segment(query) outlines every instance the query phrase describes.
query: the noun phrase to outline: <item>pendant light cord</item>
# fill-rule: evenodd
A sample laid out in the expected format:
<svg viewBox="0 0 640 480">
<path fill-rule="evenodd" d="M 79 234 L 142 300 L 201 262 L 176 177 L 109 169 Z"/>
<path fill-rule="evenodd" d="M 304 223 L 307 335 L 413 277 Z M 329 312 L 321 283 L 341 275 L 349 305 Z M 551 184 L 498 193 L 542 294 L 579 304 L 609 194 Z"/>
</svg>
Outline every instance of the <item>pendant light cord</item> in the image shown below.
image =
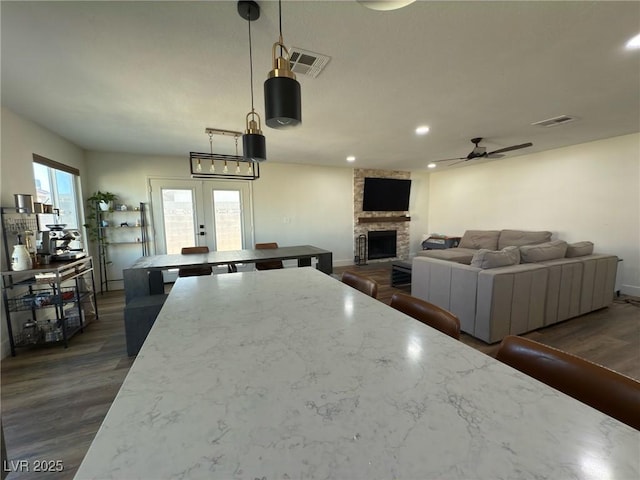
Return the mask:
<svg viewBox="0 0 640 480">
<path fill-rule="evenodd" d="M 280 46 L 280 56 L 284 55 L 283 54 L 283 49 L 282 45 L 283 41 L 282 29 L 282 25 L 281 4 L 281 0 L 278 1 L 279 7 L 279 41 L 281 45 Z"/>
<path fill-rule="evenodd" d="M 251 25 L 251 11 L 249 6 L 248 21 L 249 43 L 250 72 L 250 76 L 251 96 L 251 102 L 252 112 L 254 112 L 254 102 L 253 79 L 252 55 L 252 48 Z"/>
</svg>

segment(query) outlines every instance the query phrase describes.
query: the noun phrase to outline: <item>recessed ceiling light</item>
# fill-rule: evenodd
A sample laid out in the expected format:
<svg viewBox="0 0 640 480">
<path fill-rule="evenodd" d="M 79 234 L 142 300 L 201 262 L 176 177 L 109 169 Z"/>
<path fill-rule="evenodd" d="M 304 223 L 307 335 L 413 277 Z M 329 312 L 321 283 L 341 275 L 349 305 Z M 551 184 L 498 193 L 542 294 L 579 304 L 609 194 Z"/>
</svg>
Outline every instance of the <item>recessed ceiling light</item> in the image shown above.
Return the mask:
<svg viewBox="0 0 640 480">
<path fill-rule="evenodd" d="M 416 128 L 415 132 L 419 135 L 424 135 L 428 133 L 430 129 L 429 128 L 428 126 L 420 126 Z"/>
<path fill-rule="evenodd" d="M 627 41 L 626 48 L 629 49 L 639 49 L 640 47 L 640 34 L 639 34 Z"/>
<path fill-rule="evenodd" d="M 346 159 L 348 162 L 353 162 L 357 159 L 356 158 L 355 156 L 350 156 L 346 157 Z"/>
<path fill-rule="evenodd" d="M 431 163 L 426 166 L 431 169 L 436 168 L 436 164 L 435 163 Z"/>
</svg>

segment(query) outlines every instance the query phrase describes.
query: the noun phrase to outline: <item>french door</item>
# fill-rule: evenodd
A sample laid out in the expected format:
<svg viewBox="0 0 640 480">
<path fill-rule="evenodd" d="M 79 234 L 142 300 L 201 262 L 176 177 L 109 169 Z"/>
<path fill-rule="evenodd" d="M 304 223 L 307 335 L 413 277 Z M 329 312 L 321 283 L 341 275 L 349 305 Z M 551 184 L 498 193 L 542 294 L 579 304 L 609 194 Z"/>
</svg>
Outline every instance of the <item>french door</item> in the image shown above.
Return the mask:
<svg viewBox="0 0 640 480">
<path fill-rule="evenodd" d="M 149 179 L 155 235 L 156 254 L 165 254 L 180 253 L 181 247 L 194 246 L 208 246 L 210 251 L 237 250 L 251 247 L 253 243 L 253 227 L 250 182 L 228 180 L 220 181 L 183 179 L 185 180 Z"/>
</svg>

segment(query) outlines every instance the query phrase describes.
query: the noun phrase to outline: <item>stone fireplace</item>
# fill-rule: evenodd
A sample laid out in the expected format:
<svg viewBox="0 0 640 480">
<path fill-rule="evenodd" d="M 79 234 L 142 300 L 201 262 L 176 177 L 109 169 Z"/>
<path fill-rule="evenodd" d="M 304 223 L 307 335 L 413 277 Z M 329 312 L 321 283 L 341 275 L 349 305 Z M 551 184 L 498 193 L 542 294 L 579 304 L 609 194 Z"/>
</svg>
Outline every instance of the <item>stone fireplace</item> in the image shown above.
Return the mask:
<svg viewBox="0 0 640 480">
<path fill-rule="evenodd" d="M 373 263 L 394 260 L 405 260 L 409 258 L 410 244 L 410 218 L 407 212 L 374 212 L 362 210 L 362 205 L 364 186 L 364 177 L 410 179 L 410 172 L 367 169 L 354 169 L 354 259 L 360 258 L 361 262 L 365 261 Z M 395 252 L 390 252 L 391 247 L 388 243 L 382 247 L 390 251 L 381 254 L 377 245 L 374 251 L 369 243 L 372 237 L 378 237 L 381 232 L 395 232 Z M 361 235 L 366 237 L 366 258 L 362 258 L 362 247 L 363 239 Z"/>
</svg>

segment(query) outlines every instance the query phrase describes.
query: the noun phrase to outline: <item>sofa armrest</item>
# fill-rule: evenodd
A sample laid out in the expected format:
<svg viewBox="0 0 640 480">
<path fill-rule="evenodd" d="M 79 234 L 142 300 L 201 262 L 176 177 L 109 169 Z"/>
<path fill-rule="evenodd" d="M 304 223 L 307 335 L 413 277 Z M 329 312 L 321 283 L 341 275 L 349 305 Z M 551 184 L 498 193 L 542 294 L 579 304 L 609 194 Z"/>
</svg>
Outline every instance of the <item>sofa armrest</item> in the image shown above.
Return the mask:
<svg viewBox="0 0 640 480">
<path fill-rule="evenodd" d="M 490 343 L 498 342 L 507 335 L 512 334 L 516 335 L 542 327 L 544 323 L 545 304 L 548 276 L 548 269 L 545 265 L 533 264 L 520 264 L 511 266 L 482 270 L 478 275 L 477 302 L 474 336 Z"/>
<path fill-rule="evenodd" d="M 477 277 L 481 269 L 458 263 L 439 259 L 424 257 L 415 257 L 412 266 L 412 295 L 434 304 L 451 312 L 460 318 L 461 331 L 472 333 L 475 319 L 476 301 Z"/>
</svg>

